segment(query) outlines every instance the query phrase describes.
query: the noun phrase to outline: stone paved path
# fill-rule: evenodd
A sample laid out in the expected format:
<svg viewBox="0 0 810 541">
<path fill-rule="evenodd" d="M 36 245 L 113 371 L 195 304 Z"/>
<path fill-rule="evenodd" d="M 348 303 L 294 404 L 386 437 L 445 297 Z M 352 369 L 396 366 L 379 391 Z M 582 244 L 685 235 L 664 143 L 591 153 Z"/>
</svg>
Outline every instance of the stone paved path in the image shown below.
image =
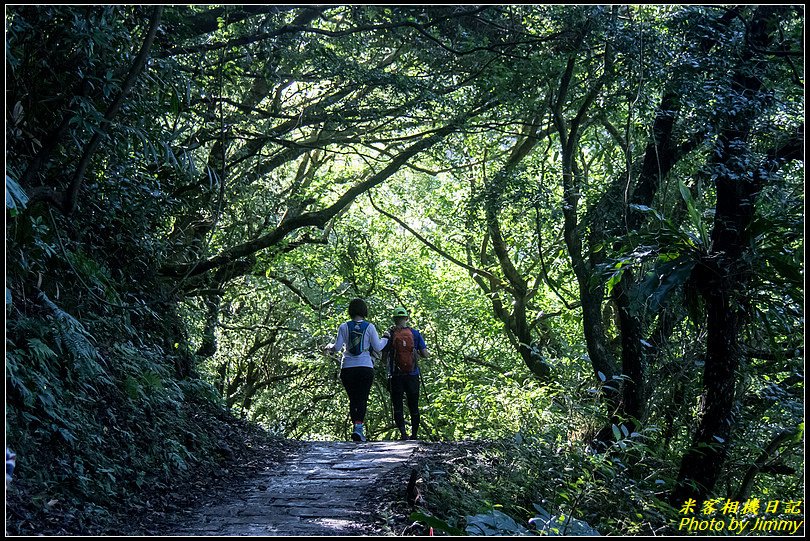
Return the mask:
<svg viewBox="0 0 810 541">
<path fill-rule="evenodd" d="M 218 536 L 239 535 L 297 535 L 308 536 L 359 535 L 371 533 L 373 516 L 367 506 L 367 493 L 375 483 L 406 462 L 418 447 L 417 442 L 384 441 L 363 443 L 347 442 L 306 442 L 296 454 L 291 455 L 282 463 L 237 489 L 237 497 L 230 496 L 224 501 L 198 509 L 174 535 L 214 535 Z M 404 486 L 406 480 L 391 480 Z"/>
</svg>

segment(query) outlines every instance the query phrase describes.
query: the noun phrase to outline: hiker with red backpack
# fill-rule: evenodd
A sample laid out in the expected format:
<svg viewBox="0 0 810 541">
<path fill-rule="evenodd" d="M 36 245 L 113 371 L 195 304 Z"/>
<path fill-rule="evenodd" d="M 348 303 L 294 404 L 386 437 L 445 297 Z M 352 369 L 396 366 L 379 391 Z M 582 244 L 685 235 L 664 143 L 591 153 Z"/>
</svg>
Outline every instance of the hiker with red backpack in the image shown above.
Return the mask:
<svg viewBox="0 0 810 541">
<path fill-rule="evenodd" d="M 368 315 L 368 307 L 362 299 L 356 298 L 349 303 L 348 312 L 351 320 L 339 326 L 335 342 L 325 347 L 330 354 L 340 350 L 345 346 L 341 363 L 340 378 L 348 395 L 350 404 L 350 416 L 353 423 L 352 440 L 365 443 L 364 424 L 368 400 L 374 377 L 373 361 L 370 351 L 380 352 L 385 345 L 373 324 L 365 320 Z"/>
<path fill-rule="evenodd" d="M 409 315 L 405 307 L 398 307 L 393 312 L 392 317 L 395 323 L 383 336 L 383 341 L 387 341 L 383 350 L 383 359 L 387 361 L 389 385 L 393 406 L 394 418 L 402 440 L 417 439 L 420 418 L 419 405 L 420 379 L 420 370 L 417 361 L 419 357 L 427 358 L 429 354 L 424 339 L 419 331 L 409 326 Z M 406 397 L 411 423 L 410 436 L 406 430 L 403 407 L 403 397 Z"/>
</svg>

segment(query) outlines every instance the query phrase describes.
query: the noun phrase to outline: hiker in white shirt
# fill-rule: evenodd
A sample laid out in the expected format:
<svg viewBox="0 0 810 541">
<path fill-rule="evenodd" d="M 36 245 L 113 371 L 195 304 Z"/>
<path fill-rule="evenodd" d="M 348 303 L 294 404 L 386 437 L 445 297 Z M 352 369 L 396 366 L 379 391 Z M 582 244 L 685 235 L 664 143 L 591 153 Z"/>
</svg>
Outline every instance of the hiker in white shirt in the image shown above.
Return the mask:
<svg viewBox="0 0 810 541">
<path fill-rule="evenodd" d="M 335 342 L 325 347 L 328 352 L 342 351 L 340 378 L 349 397 L 350 415 L 353 425 L 351 440 L 365 442 L 364 423 L 369 395 L 374 379 L 374 365 L 370 350 L 380 352 L 388 341 L 381 339 L 374 325 L 364 319 L 368 316 L 368 307 L 362 299 L 356 298 L 349 303 L 348 311 L 351 321 L 341 324 L 338 329 Z"/>
</svg>

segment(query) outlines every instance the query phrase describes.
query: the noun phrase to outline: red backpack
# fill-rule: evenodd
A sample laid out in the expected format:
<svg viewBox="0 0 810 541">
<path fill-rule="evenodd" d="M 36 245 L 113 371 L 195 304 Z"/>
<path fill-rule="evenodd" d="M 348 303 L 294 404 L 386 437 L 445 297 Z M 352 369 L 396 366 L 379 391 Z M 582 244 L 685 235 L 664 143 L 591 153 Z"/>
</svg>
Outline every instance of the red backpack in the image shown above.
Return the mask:
<svg viewBox="0 0 810 541">
<path fill-rule="evenodd" d="M 409 328 L 402 328 L 392 327 L 389 333 L 389 368 L 392 372 L 408 374 L 414 370 L 416 354 L 413 331 Z"/>
</svg>

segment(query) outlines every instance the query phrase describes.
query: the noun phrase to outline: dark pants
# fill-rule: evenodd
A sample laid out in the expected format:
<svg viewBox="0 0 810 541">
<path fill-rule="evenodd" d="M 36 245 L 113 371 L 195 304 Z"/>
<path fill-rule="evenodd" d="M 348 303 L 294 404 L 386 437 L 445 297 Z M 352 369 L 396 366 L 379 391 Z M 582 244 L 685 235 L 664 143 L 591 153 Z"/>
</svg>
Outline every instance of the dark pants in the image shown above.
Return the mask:
<svg viewBox="0 0 810 541">
<path fill-rule="evenodd" d="M 403 406 L 403 395 L 407 396 L 407 403 L 410 415 L 411 423 L 411 436 L 416 436 L 418 431 L 420 416 L 418 405 L 419 399 L 420 381 L 418 375 L 395 375 L 391 377 L 391 393 L 394 417 L 397 426 L 402 434 L 406 434 Z"/>
<path fill-rule="evenodd" d="M 341 368 L 340 377 L 349 397 L 351 420 L 355 423 L 363 423 L 366 415 L 368 400 L 374 377 L 374 370 L 370 367 Z"/>
</svg>

